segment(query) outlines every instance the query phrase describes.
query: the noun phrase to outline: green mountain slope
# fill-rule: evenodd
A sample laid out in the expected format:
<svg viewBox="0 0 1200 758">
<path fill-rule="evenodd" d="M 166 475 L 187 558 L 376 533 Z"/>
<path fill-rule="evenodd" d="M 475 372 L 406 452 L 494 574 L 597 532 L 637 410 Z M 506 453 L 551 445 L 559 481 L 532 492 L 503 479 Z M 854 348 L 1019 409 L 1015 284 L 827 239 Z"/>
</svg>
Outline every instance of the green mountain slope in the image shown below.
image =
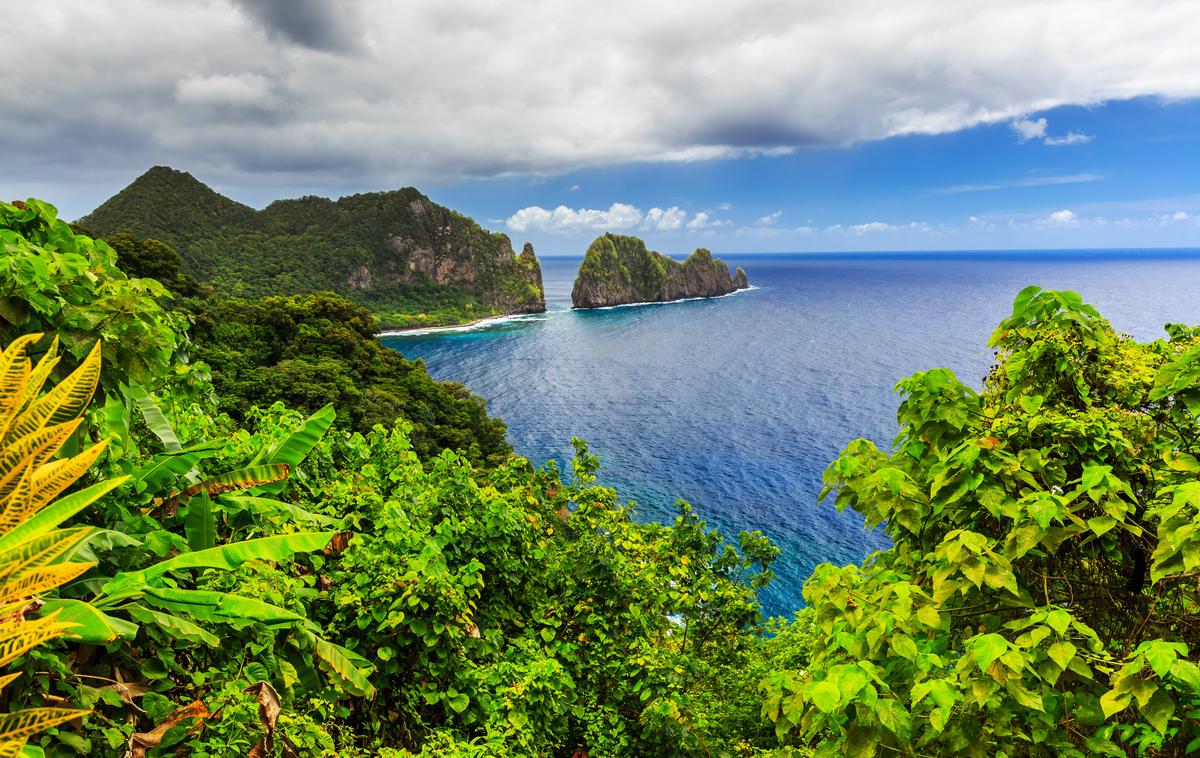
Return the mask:
<svg viewBox="0 0 1200 758">
<path fill-rule="evenodd" d="M 278 201 L 259 211 L 226 198 L 185 172 L 156 166 L 78 222 L 93 234 L 107 236 L 126 229 L 138 236 L 161 240 L 180 252 L 184 273 L 214 284 L 223 296 L 248 298 L 322 291 L 338 292 L 374 310 L 385 328 L 458 323 L 496 315 L 545 311 L 540 266 L 530 245 L 517 256 L 507 235 L 487 231 L 469 218 L 434 203 L 414 188 L 355 195 L 333 200 L 314 196 Z"/>
</svg>

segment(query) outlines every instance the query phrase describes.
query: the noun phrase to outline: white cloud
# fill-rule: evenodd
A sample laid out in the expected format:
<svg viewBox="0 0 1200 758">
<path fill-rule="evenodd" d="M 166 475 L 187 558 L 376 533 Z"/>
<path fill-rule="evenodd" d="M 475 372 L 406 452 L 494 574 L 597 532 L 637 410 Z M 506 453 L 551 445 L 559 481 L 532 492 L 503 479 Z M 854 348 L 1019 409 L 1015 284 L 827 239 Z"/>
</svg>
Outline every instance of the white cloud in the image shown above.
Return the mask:
<svg viewBox="0 0 1200 758">
<path fill-rule="evenodd" d="M 1184 211 L 1179 211 L 1172 213 L 1159 215 L 1159 226 L 1165 226 L 1186 221 L 1190 218 L 1188 213 Z"/>
<path fill-rule="evenodd" d="M 1052 146 L 1060 146 L 1082 144 L 1089 142 L 1093 139 L 1091 135 L 1069 131 L 1064 137 L 1058 138 L 1054 138 L 1048 137 L 1044 140 L 1044 144 Z"/>
<path fill-rule="evenodd" d="M 1041 140 L 1043 144 L 1051 146 L 1063 146 L 1087 143 L 1093 139 L 1090 135 L 1069 131 L 1064 137 L 1053 137 L 1048 134 L 1048 120 L 1044 117 L 1034 120 L 1023 118 L 1014 119 L 1009 125 L 1018 133 L 1018 140 L 1022 143 L 1032 140 Z"/>
<path fill-rule="evenodd" d="M 1039 118 L 1035 120 L 1031 120 L 1026 118 L 1019 118 L 1011 122 L 1012 128 L 1018 133 L 1019 141 L 1024 142 L 1034 139 L 1040 139 L 1045 137 L 1048 123 L 1046 118 Z"/>
<path fill-rule="evenodd" d="M 576 192 L 580 190 L 581 186 L 577 184 L 573 184 L 568 190 L 568 192 Z"/>
<path fill-rule="evenodd" d="M 757 225 L 764 226 L 775 226 L 784 213 L 780 210 L 777 210 L 767 215 L 759 218 L 756 222 Z"/>
<path fill-rule="evenodd" d="M 717 206 L 718 210 L 724 211 L 728 211 L 732 209 L 732 204 L 728 202 L 722 202 Z"/>
<path fill-rule="evenodd" d="M 711 229 L 719 227 L 730 226 L 731 222 L 727 220 L 712 219 L 710 212 L 702 211 L 697 213 L 687 224 L 687 228 L 691 230 L 700 230 Z"/>
<path fill-rule="evenodd" d="M 927 232 L 932 231 L 932 227 L 928 223 L 915 221 L 907 224 L 901 224 L 897 225 L 879 221 L 873 221 L 846 227 L 846 231 L 856 235 L 861 235 L 879 232 L 914 231 Z M 828 231 L 841 231 L 841 226 L 837 225 L 833 227 L 829 227 Z"/>
<path fill-rule="evenodd" d="M 171 163 L 230 189 L 281 176 L 296 187 L 381 187 L 517 173 L 543 174 L 629 161 L 706 159 L 783 153 L 803 145 L 840 145 L 907 134 L 941 134 L 980 124 L 1039 123 L 1032 115 L 1056 107 L 1149 95 L 1175 99 L 1200 96 L 1200 49 L 1193 1 L 1161 0 L 1149 12 L 1140 0 L 1016 0 L 1004 3 L 848 0 L 835 5 L 754 0 L 701 0 L 647 5 L 639 0 L 500 5 L 472 0 L 309 2 L 326 11 L 295 18 L 278 10 L 228 0 L 64 0 L 25 4 L 0 25 L 0 71 L 19 72 L 28 60 L 39 61 L 38 87 L 0 86 L 0 140 L 22 146 L 4 165 L 9 180 L 103 177 L 107 188 L 155 163 Z M 337 29 L 322 32 L 331 17 Z"/>
<path fill-rule="evenodd" d="M 645 215 L 641 228 L 646 230 L 667 231 L 679 230 L 683 225 L 688 213 L 675 206 L 665 210 L 656 207 L 649 210 Z"/>
<path fill-rule="evenodd" d="M 586 209 L 574 209 L 561 205 L 551 211 L 539 206 L 531 206 L 518 210 L 504 222 L 513 231 L 522 232 L 534 229 L 549 231 L 603 231 L 632 229 L 638 227 L 643 221 L 644 216 L 640 210 L 634 206 L 621 203 L 613 203 L 608 210 Z"/>
<path fill-rule="evenodd" d="M 1077 215 L 1072 211 L 1068 209 L 1064 209 L 1050 213 L 1046 218 L 1045 222 L 1053 225 L 1076 226 L 1079 222 Z"/>
<path fill-rule="evenodd" d="M 561 205 L 551 210 L 538 206 L 525 207 L 515 212 L 503 222 L 508 229 L 515 232 L 541 231 L 571 233 L 635 230 L 661 232 L 670 232 L 682 229 L 700 230 L 729 225 L 727 221 L 713 220 L 707 212 L 696 213 L 689 221 L 687 212 L 675 206 L 665 209 L 654 207 L 645 212 L 633 205 L 622 203 L 613 203 L 607 210 L 583 208 L 576 209 Z"/>
</svg>

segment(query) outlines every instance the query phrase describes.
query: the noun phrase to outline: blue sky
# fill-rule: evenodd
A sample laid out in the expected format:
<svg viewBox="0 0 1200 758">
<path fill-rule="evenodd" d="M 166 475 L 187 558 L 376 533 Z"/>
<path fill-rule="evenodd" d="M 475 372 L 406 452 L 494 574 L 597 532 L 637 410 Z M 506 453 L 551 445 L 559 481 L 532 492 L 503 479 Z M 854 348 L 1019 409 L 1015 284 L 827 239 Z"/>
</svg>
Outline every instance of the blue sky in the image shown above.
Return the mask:
<svg viewBox="0 0 1200 758">
<path fill-rule="evenodd" d="M 722 252 L 1048 248 L 1075 247 L 1200 247 L 1200 102 L 1139 98 L 1086 107 L 1062 107 L 1025 116 L 1018 121 L 1035 124 L 1045 118 L 1045 136 L 1025 139 L 1011 121 L 944 134 L 896 137 L 844 147 L 799 148 L 788 155 L 678 163 L 640 163 L 570 172 L 553 177 L 517 177 L 470 181 L 429 191 L 432 197 L 520 240 L 529 239 L 542 254 L 579 255 L 602 225 L 578 223 L 511 224 L 515 212 L 526 207 L 608 210 L 616 202 L 642 210 L 678 208 L 687 214 L 678 230 L 662 231 L 653 222 L 626 220 L 617 231 L 642 236 L 663 252 L 682 253 L 701 245 Z M 721 225 L 698 231 L 686 225 L 702 212 Z M 1074 132 L 1073 144 L 1052 144 Z"/>
<path fill-rule="evenodd" d="M 1200 44 L 1200 17 L 1193 0 L 1007 0 L 1001 3 L 853 0 L 689 0 L 528 3 L 442 0 L 62 0 L 30 4 L 0 26 L 0 141 L 7 146 L 0 196 L 47 198 L 69 218 L 82 216 L 154 164 L 186 170 L 221 192 L 253 206 L 309 194 L 330 196 L 411 186 L 546 255 L 580 255 L 594 236 L 609 231 L 637 234 L 665 253 L 684 254 L 701 245 L 723 252 L 1200 246 Z"/>
</svg>

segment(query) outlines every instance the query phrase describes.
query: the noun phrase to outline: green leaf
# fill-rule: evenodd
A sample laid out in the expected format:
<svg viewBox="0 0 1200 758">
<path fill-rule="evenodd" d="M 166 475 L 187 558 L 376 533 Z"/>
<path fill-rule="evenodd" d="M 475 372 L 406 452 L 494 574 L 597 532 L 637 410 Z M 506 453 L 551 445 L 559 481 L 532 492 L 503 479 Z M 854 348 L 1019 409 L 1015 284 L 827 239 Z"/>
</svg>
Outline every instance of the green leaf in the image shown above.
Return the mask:
<svg viewBox="0 0 1200 758">
<path fill-rule="evenodd" d="M 1066 610 L 1059 608 L 1048 613 L 1046 619 L 1046 623 L 1060 635 L 1065 634 L 1070 625 L 1072 618 L 1071 614 Z"/>
<path fill-rule="evenodd" d="M 1179 656 L 1187 657 L 1188 649 L 1186 644 L 1169 642 L 1159 639 L 1140 644 L 1135 653 L 1143 653 L 1147 661 L 1157 676 L 1161 678 L 1167 676 Z"/>
<path fill-rule="evenodd" d="M 1139 705 L 1139 712 L 1159 734 L 1165 734 L 1169 721 L 1175 710 L 1174 700 L 1164 690 L 1160 689 L 1145 703 Z"/>
<path fill-rule="evenodd" d="M 1047 652 L 1048 656 L 1062 669 L 1066 669 L 1077 651 L 1076 646 L 1070 642 L 1065 640 L 1060 640 L 1050 645 Z"/>
<path fill-rule="evenodd" d="M 104 644 L 119 637 L 131 638 L 136 635 L 137 627 L 122 620 L 111 617 L 84 601 L 69 599 L 56 598 L 45 601 L 39 613 L 44 616 L 56 613 L 58 620 L 75 625 L 67 631 L 66 636 L 84 644 Z"/>
<path fill-rule="evenodd" d="M 1018 318 L 1024 315 L 1026 309 L 1029 303 L 1038 293 L 1042 291 L 1041 287 L 1035 285 L 1031 285 L 1022 289 L 1018 294 L 1014 300 L 1012 315 L 1013 318 Z"/>
<path fill-rule="evenodd" d="M 292 468 L 300 464 L 309 453 L 319 442 L 321 438 L 334 422 L 336 414 L 334 407 L 330 403 L 314 413 L 299 428 L 273 448 L 262 462 L 266 464 L 282 464 Z M 255 488 L 255 493 L 277 494 L 282 491 L 284 484 L 280 482 L 275 482 Z"/>
<path fill-rule="evenodd" d="M 829 713 L 837 709 L 841 702 L 841 696 L 838 685 L 828 680 L 816 683 L 809 691 L 809 697 L 816 707 L 825 713 Z"/>
<path fill-rule="evenodd" d="M 336 679 L 347 692 L 358 696 L 373 697 L 375 690 L 366 675 L 372 670 L 369 663 L 353 652 L 321 638 L 305 630 L 304 636 L 310 642 L 324 670 Z"/>
<path fill-rule="evenodd" d="M 148 582 L 170 571 L 191 568 L 212 568 L 232 570 L 249 561 L 277 561 L 299 552 L 310 552 L 324 549 L 335 534 L 331 531 L 280 535 L 236 542 L 204 550 L 181 554 L 156 564 L 139 572 Z"/>
<path fill-rule="evenodd" d="M 447 696 L 445 700 L 452 710 L 460 714 L 465 711 L 468 706 L 470 701 L 468 695 L 456 692 Z"/>
<path fill-rule="evenodd" d="M 294 612 L 255 599 L 223 592 L 195 590 L 184 590 L 162 587 L 147 587 L 143 590 L 146 603 L 174 612 L 183 612 L 202 620 L 234 622 L 258 621 L 267 624 L 278 624 L 304 622 L 306 618 Z"/>
<path fill-rule="evenodd" d="M 900 633 L 895 633 L 889 639 L 890 645 L 897 655 L 909 660 L 916 658 L 918 654 L 918 650 L 915 643 L 910 636 Z"/>
<path fill-rule="evenodd" d="M 160 454 L 156 456 L 146 465 L 137 471 L 133 475 L 140 491 L 158 492 L 161 487 L 187 473 L 201 461 L 214 455 L 223 447 L 225 443 L 209 442 L 180 451 Z"/>
<path fill-rule="evenodd" d="M 998 634 L 990 633 L 974 638 L 970 644 L 971 651 L 979 668 L 984 671 L 1008 649 L 1007 639 Z"/>
<path fill-rule="evenodd" d="M 153 624 L 175 638 L 185 641 L 205 644 L 211 647 L 219 647 L 220 641 L 218 637 L 187 619 L 181 618 L 140 606 L 135 605 L 126 609 L 130 616 L 140 621 L 144 624 Z"/>
<path fill-rule="evenodd" d="M 1200 473 L 1200 463 L 1195 456 L 1185 453 L 1174 451 L 1167 451 L 1162 455 L 1169 469 L 1190 473 Z"/>
<path fill-rule="evenodd" d="M 1098 536 L 1102 536 L 1113 528 L 1116 524 L 1117 520 L 1108 514 L 1088 519 L 1086 523 L 1091 531 Z"/>
<path fill-rule="evenodd" d="M 1106 478 L 1112 471 L 1112 467 L 1107 465 L 1090 465 L 1084 467 L 1081 478 L 1081 487 L 1085 490 L 1090 490 L 1095 488 L 1104 482 Z"/>
<path fill-rule="evenodd" d="M 310 522 L 318 526 L 342 528 L 344 522 L 342 520 L 310 512 L 292 504 L 269 498 L 240 495 L 222 495 L 219 500 L 219 504 L 261 515 L 282 516 L 297 522 Z"/>
<path fill-rule="evenodd" d="M 142 414 L 147 426 L 162 442 L 166 451 L 180 451 L 182 447 L 171 425 L 154 400 L 144 387 L 136 383 L 131 386 L 126 387 L 126 393 Z"/>
<path fill-rule="evenodd" d="M 1113 689 L 1101 696 L 1100 701 L 1101 708 L 1105 718 L 1110 718 L 1115 714 L 1125 709 L 1130 703 L 1132 696 L 1130 690 L 1121 690 Z"/>
<path fill-rule="evenodd" d="M 201 492 L 205 492 L 212 496 L 245 490 L 284 479 L 289 475 L 290 467 L 280 464 L 252 466 L 228 472 L 193 485 L 176 495 L 182 499 L 187 499 Z"/>
<path fill-rule="evenodd" d="M 190 499 L 187 506 L 188 510 L 185 522 L 185 532 L 189 545 L 193 551 L 201 551 L 214 547 L 216 542 L 216 524 L 211 501 L 206 493 L 202 493 Z"/>
<path fill-rule="evenodd" d="M 929 605 L 925 605 L 918 609 L 916 613 L 916 617 L 921 623 L 931 627 L 938 627 L 940 624 L 940 615 L 935 606 Z"/>
</svg>

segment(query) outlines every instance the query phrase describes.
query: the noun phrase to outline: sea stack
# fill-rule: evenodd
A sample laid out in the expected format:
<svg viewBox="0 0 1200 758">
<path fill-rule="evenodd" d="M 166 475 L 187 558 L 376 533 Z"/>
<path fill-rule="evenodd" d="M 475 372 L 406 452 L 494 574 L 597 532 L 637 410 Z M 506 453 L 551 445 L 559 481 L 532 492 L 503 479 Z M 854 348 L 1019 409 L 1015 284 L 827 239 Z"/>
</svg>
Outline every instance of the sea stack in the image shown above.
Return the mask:
<svg viewBox="0 0 1200 758">
<path fill-rule="evenodd" d="M 572 307 L 583 309 L 635 303 L 663 302 L 688 298 L 721 296 L 749 286 L 744 271 L 739 267 L 731 274 L 728 266 L 719 259 L 714 259 L 707 249 L 699 248 L 681 263 L 665 255 L 648 249 L 643 240 L 632 236 L 605 234 L 591 243 L 585 255 L 572 290 Z"/>
</svg>

